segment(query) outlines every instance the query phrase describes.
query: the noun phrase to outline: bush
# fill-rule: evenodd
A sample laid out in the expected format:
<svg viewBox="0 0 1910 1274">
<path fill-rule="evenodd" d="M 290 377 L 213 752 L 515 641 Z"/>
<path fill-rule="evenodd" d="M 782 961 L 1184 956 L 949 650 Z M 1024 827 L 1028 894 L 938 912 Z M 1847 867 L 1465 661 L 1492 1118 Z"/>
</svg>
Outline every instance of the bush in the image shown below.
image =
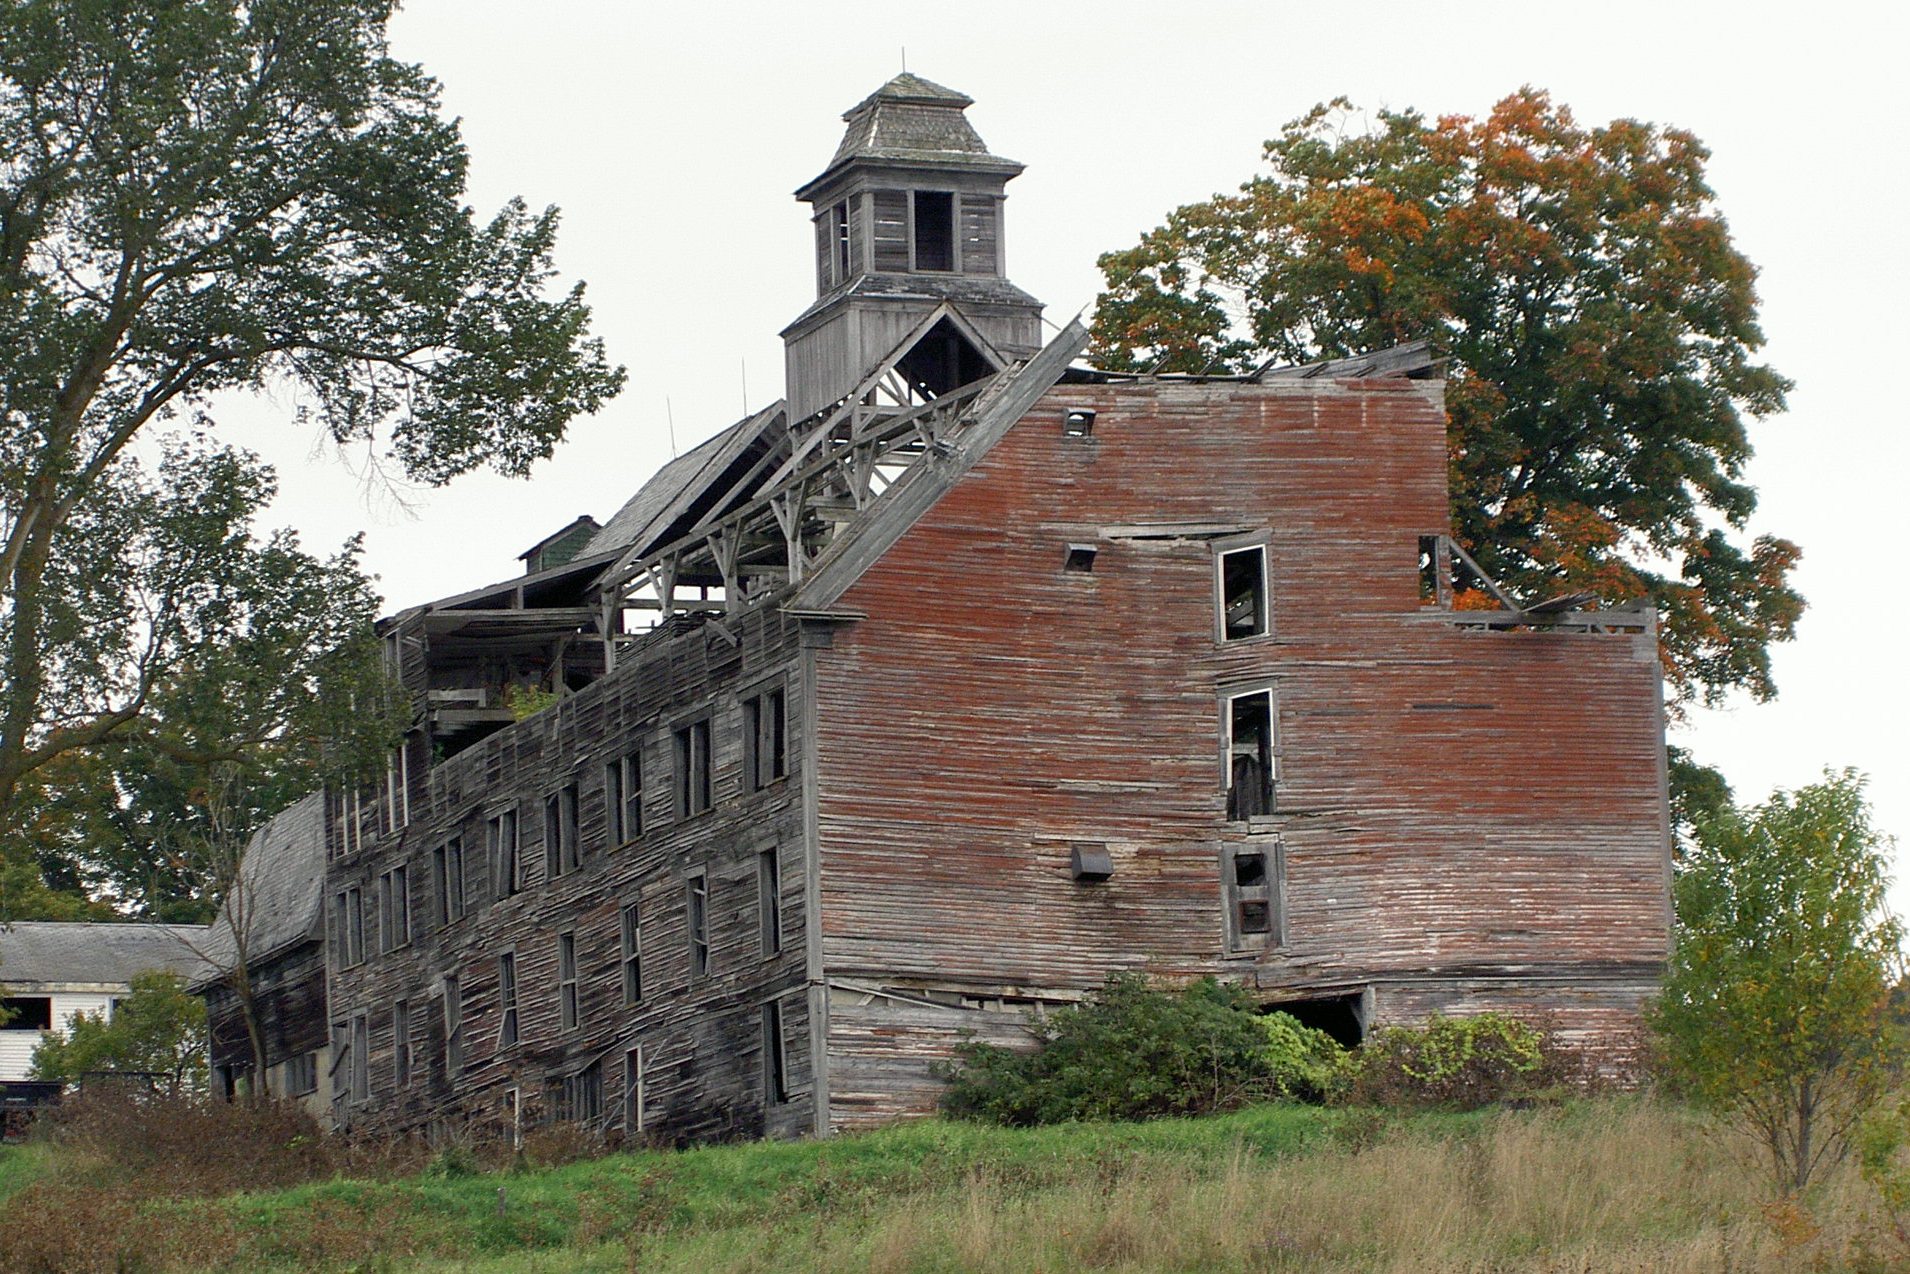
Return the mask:
<svg viewBox="0 0 1910 1274">
<path fill-rule="evenodd" d="M 1435 1015 L 1420 1027 L 1388 1027 L 1373 1033 L 1355 1054 L 1351 1096 L 1355 1102 L 1386 1106 L 1473 1109 L 1497 1102 L 1544 1097 L 1567 1083 L 1572 1069 L 1542 1029 L 1505 1013 L 1485 1013 L 1452 1019 Z"/>
<path fill-rule="evenodd" d="M 1115 975 L 1086 1003 L 1056 1011 L 1034 1026 L 1039 1047 L 1029 1053 L 981 1043 L 963 1045 L 943 1106 L 951 1116 L 1018 1126 L 1093 1119 L 1137 1119 L 1210 1113 L 1273 1098 L 1321 1099 L 1337 1091 L 1344 1066 L 1337 1043 L 1282 1014 L 1261 1017 L 1245 990 L 1206 978 L 1178 992 L 1151 987 L 1137 974 Z"/>
</svg>

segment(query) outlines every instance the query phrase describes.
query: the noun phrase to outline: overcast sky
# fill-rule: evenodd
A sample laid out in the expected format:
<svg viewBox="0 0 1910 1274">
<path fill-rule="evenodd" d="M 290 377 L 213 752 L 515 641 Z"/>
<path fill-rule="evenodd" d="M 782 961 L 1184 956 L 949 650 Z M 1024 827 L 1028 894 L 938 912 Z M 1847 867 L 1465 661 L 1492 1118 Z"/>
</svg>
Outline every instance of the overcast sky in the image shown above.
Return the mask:
<svg viewBox="0 0 1910 1274">
<path fill-rule="evenodd" d="M 435 74 L 472 150 L 472 202 L 484 216 L 513 194 L 564 209 L 557 258 L 566 280 L 583 279 L 612 359 L 629 366 L 630 387 L 522 483 L 475 475 L 439 491 L 394 491 L 292 427 L 289 403 L 262 399 L 232 413 L 240 437 L 280 465 L 283 492 L 274 514 L 318 550 L 365 530 L 368 560 L 392 609 L 513 575 L 518 553 L 583 512 L 605 519 L 669 455 L 781 396 L 781 328 L 814 297 L 809 222 L 790 192 L 823 169 L 842 133 L 841 113 L 903 67 L 971 95 L 970 119 L 993 150 L 1027 164 L 1006 205 L 1007 270 L 1060 323 L 1094 301 L 1097 253 L 1129 245 L 1174 206 L 1234 188 L 1258 169 L 1261 142 L 1316 103 L 1344 93 L 1359 104 L 1477 115 L 1522 83 L 1546 88 L 1587 124 L 1624 116 L 1689 128 L 1713 149 L 1709 176 L 1738 245 L 1760 268 L 1767 360 L 1798 383 L 1786 416 L 1752 424 L 1761 506 L 1751 528 L 1797 539 L 1806 554 L 1795 580 L 1811 604 L 1796 642 L 1777 651 L 1778 701 L 1697 713 L 1674 737 L 1726 771 L 1744 800 L 1810 781 L 1827 765 L 1865 769 L 1882 825 L 1910 839 L 1910 679 L 1904 672 L 1910 538 L 1902 538 L 1910 455 L 1896 313 L 1910 293 L 1902 231 L 1909 200 L 1898 88 L 1907 32 L 1902 7 L 1832 4 L 1442 4 L 880 3 L 640 4 L 610 0 L 410 0 L 392 27 L 396 53 Z M 1910 911 L 1910 882 L 1899 881 L 1898 911 Z"/>
</svg>

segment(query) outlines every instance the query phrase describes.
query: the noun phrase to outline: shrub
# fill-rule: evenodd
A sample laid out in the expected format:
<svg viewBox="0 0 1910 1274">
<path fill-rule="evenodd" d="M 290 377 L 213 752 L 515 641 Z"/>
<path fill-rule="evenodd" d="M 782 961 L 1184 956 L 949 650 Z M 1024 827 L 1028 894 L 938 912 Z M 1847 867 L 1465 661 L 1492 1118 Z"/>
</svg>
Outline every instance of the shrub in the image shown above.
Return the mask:
<svg viewBox="0 0 1910 1274">
<path fill-rule="evenodd" d="M 1209 1113 L 1272 1097 L 1319 1099 L 1335 1091 L 1338 1046 L 1322 1032 L 1309 1030 L 1284 1014 L 1262 1018 L 1245 990 L 1206 978 L 1178 992 L 1151 987 L 1137 974 L 1115 975 L 1084 1004 L 1058 1010 L 1034 1026 L 1039 1046 L 1030 1053 L 972 1042 L 962 1047 L 943 1106 L 951 1116 L 1023 1126 L 1089 1119 L 1135 1119 Z"/>
<path fill-rule="evenodd" d="M 1508 1014 L 1485 1013 L 1473 1016 L 1449 1018 L 1434 1015 L 1421 1027 L 1387 1027 L 1372 1034 L 1357 1052 L 1350 1096 L 1357 1102 L 1386 1106 L 1473 1109 L 1496 1102 L 1539 1097 L 1567 1082 L 1571 1069 L 1543 1030 Z"/>
</svg>

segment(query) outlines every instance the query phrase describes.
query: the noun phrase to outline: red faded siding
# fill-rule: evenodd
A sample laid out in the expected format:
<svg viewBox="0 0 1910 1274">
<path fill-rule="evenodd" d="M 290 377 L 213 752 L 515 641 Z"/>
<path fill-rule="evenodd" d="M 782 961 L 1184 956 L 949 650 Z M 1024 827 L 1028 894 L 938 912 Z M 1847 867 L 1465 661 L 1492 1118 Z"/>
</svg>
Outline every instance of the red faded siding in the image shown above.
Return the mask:
<svg viewBox="0 0 1910 1274">
<path fill-rule="evenodd" d="M 1487 967 L 1650 965 L 1666 953 L 1666 856 L 1657 669 L 1648 637 L 1457 630 L 1417 605 L 1417 536 L 1446 530 L 1446 454 L 1437 386 L 1403 381 L 1200 386 L 1140 384 L 1054 389 L 841 599 L 841 608 L 867 614 L 818 652 L 818 812 L 824 964 L 829 974 L 903 985 L 1081 990 L 1123 966 L 1181 975 L 1233 971 L 1275 988 Z M 1286 842 L 1289 947 L 1257 958 L 1223 957 L 1218 847 L 1247 829 L 1225 821 L 1219 755 L 1219 688 L 1269 680 L 1278 687 L 1281 772 L 1276 825 Z M 1103 538 L 1103 527 L 1176 520 L 1270 529 L 1273 636 L 1219 647 L 1215 640 L 1211 543 Z M 1067 847 L 1075 839 L 1109 842 L 1116 874 L 1103 886 L 1071 881 Z M 1062 409 L 1082 404 L 1099 411 L 1091 442 L 1063 438 Z M 1092 574 L 1062 572 L 1068 542 L 1100 544 Z"/>
</svg>

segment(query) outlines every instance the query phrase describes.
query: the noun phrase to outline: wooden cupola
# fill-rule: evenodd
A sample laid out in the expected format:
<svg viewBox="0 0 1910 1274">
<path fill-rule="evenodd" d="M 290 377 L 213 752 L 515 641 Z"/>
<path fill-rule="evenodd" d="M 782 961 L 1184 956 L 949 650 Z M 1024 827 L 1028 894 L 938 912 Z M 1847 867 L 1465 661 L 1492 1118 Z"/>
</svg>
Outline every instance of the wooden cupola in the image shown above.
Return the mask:
<svg viewBox="0 0 1910 1274">
<path fill-rule="evenodd" d="M 1041 304 L 1005 278 L 1002 217 L 1005 183 L 1023 170 L 1019 163 L 991 154 L 964 115 L 972 98 L 904 72 L 844 114 L 848 129 L 827 169 L 795 193 L 814 210 L 818 299 L 782 333 L 786 349 L 786 392 L 792 424 L 840 402 L 886 365 L 912 394 L 926 401 L 1039 350 Z M 938 309 L 947 316 L 920 329 Z"/>
</svg>

